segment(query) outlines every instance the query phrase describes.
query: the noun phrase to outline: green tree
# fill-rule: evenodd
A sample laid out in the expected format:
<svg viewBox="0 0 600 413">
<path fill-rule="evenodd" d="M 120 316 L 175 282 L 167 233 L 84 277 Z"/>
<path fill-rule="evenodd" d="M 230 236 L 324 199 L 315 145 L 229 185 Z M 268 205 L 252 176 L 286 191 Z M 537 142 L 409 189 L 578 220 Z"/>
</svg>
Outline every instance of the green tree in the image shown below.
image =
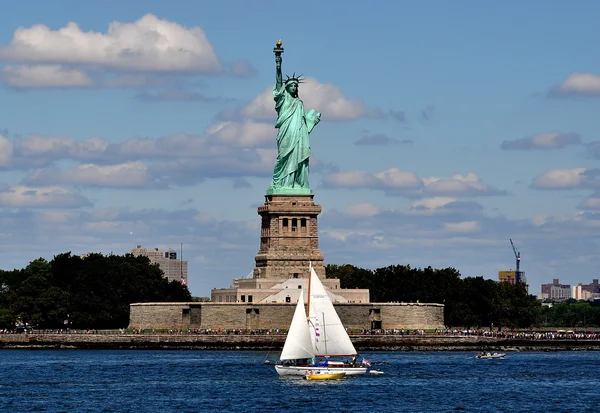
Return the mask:
<svg viewBox="0 0 600 413">
<path fill-rule="evenodd" d="M 12 329 L 17 321 L 39 328 L 63 328 L 65 320 L 69 320 L 69 327 L 97 329 L 126 327 L 129 322 L 129 307 L 131 303 L 140 302 L 191 301 L 191 295 L 187 287 L 176 281 L 170 282 L 164 278 L 159 266 L 151 264 L 147 257 L 138 257 L 128 254 L 124 256 L 93 254 L 83 259 L 70 253 L 56 255 L 50 263 L 42 258 L 32 261 L 24 270 L 0 271 L 0 327 Z"/>
</svg>

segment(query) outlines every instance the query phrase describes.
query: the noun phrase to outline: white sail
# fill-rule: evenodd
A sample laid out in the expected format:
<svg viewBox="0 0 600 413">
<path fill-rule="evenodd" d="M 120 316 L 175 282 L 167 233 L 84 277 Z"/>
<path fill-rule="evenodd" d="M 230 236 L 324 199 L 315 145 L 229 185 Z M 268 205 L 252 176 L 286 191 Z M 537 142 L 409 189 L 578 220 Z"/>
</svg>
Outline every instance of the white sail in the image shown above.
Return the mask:
<svg viewBox="0 0 600 413">
<path fill-rule="evenodd" d="M 310 272 L 309 325 L 312 341 L 315 348 L 315 353 L 320 356 L 349 355 L 358 355 L 324 287 L 311 265 Z"/>
<path fill-rule="evenodd" d="M 303 292 L 301 291 L 300 295 L 291 324 L 284 345 L 282 352 L 280 356 L 280 360 L 288 360 L 312 358 L 315 355 L 309 329 L 304 305 Z"/>
</svg>

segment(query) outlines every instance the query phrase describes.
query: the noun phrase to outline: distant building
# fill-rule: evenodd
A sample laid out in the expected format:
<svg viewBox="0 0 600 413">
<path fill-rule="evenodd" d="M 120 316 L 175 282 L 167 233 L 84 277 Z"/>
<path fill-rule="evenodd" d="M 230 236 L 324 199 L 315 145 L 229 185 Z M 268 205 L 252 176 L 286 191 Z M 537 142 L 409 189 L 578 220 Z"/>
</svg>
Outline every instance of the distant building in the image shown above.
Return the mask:
<svg viewBox="0 0 600 413">
<path fill-rule="evenodd" d="M 600 298 L 600 284 L 597 279 L 593 279 L 592 283 L 586 284 L 579 283 L 575 286 L 573 286 L 572 291 L 572 298 L 579 300 L 592 300 Z"/>
<path fill-rule="evenodd" d="M 502 270 L 498 272 L 498 278 L 499 282 L 514 284 L 521 282 L 526 283 L 525 271 L 519 271 L 519 272 L 512 270 Z"/>
<path fill-rule="evenodd" d="M 584 289 L 582 283 L 578 283 L 578 285 L 572 287 L 572 298 L 579 300 L 588 300 L 592 298 L 594 294 Z"/>
<path fill-rule="evenodd" d="M 516 284 L 517 280 L 516 273 L 516 271 L 508 270 L 510 271 L 498 271 L 498 278 L 499 282 L 511 284 Z"/>
<path fill-rule="evenodd" d="M 178 281 L 185 285 L 187 284 L 188 278 L 188 262 L 177 258 L 177 253 L 175 250 L 171 249 L 165 252 L 157 248 L 149 249 L 139 245 L 136 247 L 131 249 L 131 254 L 138 256 L 143 256 L 148 257 L 151 263 L 157 263 L 163 272 L 165 277 L 170 281 Z"/>
<path fill-rule="evenodd" d="M 543 300 L 562 301 L 571 298 L 572 294 L 571 286 L 566 284 L 560 284 L 559 279 L 553 279 L 553 282 L 550 284 L 541 284 L 541 292 L 538 298 Z"/>
<path fill-rule="evenodd" d="M 592 284 L 582 285 L 582 290 L 587 291 L 593 294 L 600 294 L 600 284 L 598 279 L 593 279 Z"/>
</svg>

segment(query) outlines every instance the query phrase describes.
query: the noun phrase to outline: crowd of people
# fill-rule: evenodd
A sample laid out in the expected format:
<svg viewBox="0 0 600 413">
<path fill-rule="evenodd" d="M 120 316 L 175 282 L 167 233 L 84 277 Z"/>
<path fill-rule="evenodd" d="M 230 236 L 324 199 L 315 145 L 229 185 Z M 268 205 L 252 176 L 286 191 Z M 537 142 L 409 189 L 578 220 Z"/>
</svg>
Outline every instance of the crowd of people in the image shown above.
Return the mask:
<svg viewBox="0 0 600 413">
<path fill-rule="evenodd" d="M 350 336 L 424 336 L 431 337 L 464 336 L 485 337 L 503 339 L 548 340 L 600 340 L 600 329 L 596 328 L 577 329 L 517 330 L 467 329 L 435 329 L 431 330 L 415 329 L 364 329 L 356 330 L 346 329 Z M 182 335 L 250 335 L 286 335 L 288 330 L 280 329 L 161 329 L 129 329 L 107 330 L 85 329 L 52 329 L 42 330 L 17 328 L 12 330 L 6 329 L 0 330 L 0 334 L 17 334 L 21 333 L 34 334 L 146 334 L 150 335 L 157 334 Z"/>
</svg>

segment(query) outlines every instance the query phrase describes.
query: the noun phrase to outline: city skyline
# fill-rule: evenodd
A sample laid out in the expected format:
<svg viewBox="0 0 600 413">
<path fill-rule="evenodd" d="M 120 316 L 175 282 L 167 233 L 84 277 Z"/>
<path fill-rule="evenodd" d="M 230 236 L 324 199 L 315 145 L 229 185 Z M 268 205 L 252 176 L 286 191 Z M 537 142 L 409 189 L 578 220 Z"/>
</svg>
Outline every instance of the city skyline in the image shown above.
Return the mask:
<svg viewBox="0 0 600 413">
<path fill-rule="evenodd" d="M 194 296 L 209 296 L 211 288 L 223 288 L 252 271 L 260 240 L 260 218 L 256 212 L 270 183 L 276 152 L 272 88 L 275 82 L 274 41 L 283 39 L 283 72 L 305 74 L 298 93 L 308 107 L 322 112 L 321 123 L 311 136 L 310 185 L 323 212 L 319 217 L 320 245 L 326 264 L 349 264 L 372 269 L 396 264 L 456 268 L 464 275 L 497 279 L 498 271 L 516 269 L 510 238 L 522 255 L 521 265 L 531 290 L 556 277 L 570 285 L 599 278 L 600 156 L 597 115 L 600 105 L 600 57 L 594 52 L 600 3 L 582 0 L 576 7 L 533 0 L 525 10 L 517 0 L 485 5 L 470 0 L 451 4 L 442 1 L 392 2 L 372 7 L 358 3 L 305 1 L 297 12 L 294 5 L 266 0 L 252 4 L 230 0 L 214 4 L 133 0 L 124 4 L 86 4 L 85 8 L 66 0 L 49 3 L 41 1 L 10 4 L 0 18 L 0 269 L 22 268 L 35 259 L 69 251 L 79 255 L 91 251 L 124 254 L 137 245 L 184 245 L 189 271 L 188 287 Z"/>
</svg>

